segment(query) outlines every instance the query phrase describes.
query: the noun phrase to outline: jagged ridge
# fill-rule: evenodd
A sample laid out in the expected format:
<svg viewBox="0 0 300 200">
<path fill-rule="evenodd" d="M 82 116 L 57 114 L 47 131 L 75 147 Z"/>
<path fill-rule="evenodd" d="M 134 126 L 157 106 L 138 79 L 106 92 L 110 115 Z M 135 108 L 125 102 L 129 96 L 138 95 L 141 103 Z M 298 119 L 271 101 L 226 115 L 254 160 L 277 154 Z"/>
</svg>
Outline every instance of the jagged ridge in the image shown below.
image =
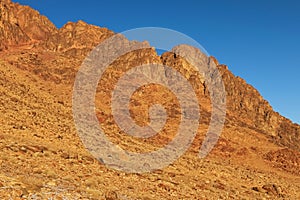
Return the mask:
<svg viewBox="0 0 300 200">
<path fill-rule="evenodd" d="M 58 30 L 46 17 L 41 15 L 36 11 L 27 6 L 11 3 L 9 0 L 0 2 L 0 48 L 3 50 L 11 47 L 31 44 L 36 49 L 43 49 L 54 53 L 57 52 L 64 56 L 78 56 L 78 64 L 91 49 L 105 39 L 115 34 L 106 28 L 102 28 L 88 24 L 82 21 L 74 22 L 69 22 Z M 243 126 L 248 126 L 270 136 L 275 142 L 295 149 L 300 150 L 300 129 L 298 125 L 283 117 L 272 109 L 268 102 L 261 96 L 257 90 L 248 84 L 240 77 L 235 77 L 228 69 L 226 65 L 219 64 L 215 57 L 214 59 L 223 76 L 223 80 L 226 87 L 228 103 L 227 105 L 228 113 L 228 120 Z M 74 79 L 75 71 L 70 69 L 69 68 L 64 72 L 65 76 L 59 77 L 63 71 L 62 67 L 63 63 L 61 63 L 59 69 L 54 72 L 50 62 L 46 63 L 43 60 L 39 62 L 45 63 L 46 66 L 36 66 L 38 63 L 30 63 L 37 73 L 43 73 L 44 67 L 49 67 L 44 73 L 51 71 L 46 77 L 55 76 L 54 80 L 58 82 L 65 82 L 64 77 Z M 168 54 L 164 54 L 160 59 L 154 50 L 150 57 L 158 57 L 163 63 L 174 67 L 184 73 L 190 74 L 191 67 L 180 58 Z M 72 71 L 72 75 L 68 75 L 70 70 Z"/>
</svg>

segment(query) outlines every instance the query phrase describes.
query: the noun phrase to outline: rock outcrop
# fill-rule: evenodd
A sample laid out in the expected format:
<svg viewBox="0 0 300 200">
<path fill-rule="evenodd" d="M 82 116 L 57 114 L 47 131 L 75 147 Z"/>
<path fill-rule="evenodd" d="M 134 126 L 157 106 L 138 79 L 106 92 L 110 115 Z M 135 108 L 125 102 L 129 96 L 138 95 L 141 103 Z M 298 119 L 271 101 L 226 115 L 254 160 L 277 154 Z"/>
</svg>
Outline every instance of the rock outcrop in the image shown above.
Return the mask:
<svg viewBox="0 0 300 200">
<path fill-rule="evenodd" d="M 44 16 L 40 15 L 37 11 L 27 6 L 23 6 L 18 4 L 13 3 L 9 0 L 1 1 L 0 2 L 0 49 L 2 50 L 7 49 L 11 46 L 15 46 L 36 43 L 42 42 L 48 39 L 53 33 L 57 32 L 57 29 L 53 23 Z"/>
<path fill-rule="evenodd" d="M 44 16 L 39 14 L 39 12 L 27 6 L 20 5 L 16 3 L 13 3 L 9 0 L 0 0 L 0 50 L 8 49 L 11 47 L 26 45 L 30 45 L 55 52 L 61 52 L 71 56 L 84 56 L 94 47 L 102 41 L 114 34 L 114 33 L 106 28 L 102 28 L 88 24 L 82 21 L 75 22 L 69 22 L 59 29 L 57 29 L 53 23 L 49 19 Z"/>
<path fill-rule="evenodd" d="M 300 126 L 291 122 L 290 120 L 280 115 L 280 114 L 273 110 L 269 103 L 265 100 L 255 88 L 245 82 L 242 78 L 234 76 L 229 70 L 223 67 L 225 65 L 219 65 L 219 68 L 223 75 L 223 79 L 227 93 L 227 101 L 228 119 L 235 123 L 239 126 L 247 126 L 255 130 L 257 130 L 269 136 L 271 140 L 275 141 L 277 143 L 300 151 Z"/>
<path fill-rule="evenodd" d="M 66 24 L 55 33 L 46 41 L 45 47 L 50 50 L 57 52 L 61 52 L 67 55 L 74 56 L 86 55 L 93 48 L 102 41 L 107 38 L 113 35 L 114 33 L 106 28 L 101 28 L 96 26 L 90 25 L 80 20 L 81 21 L 75 22 L 77 23 L 69 22 Z"/>
</svg>

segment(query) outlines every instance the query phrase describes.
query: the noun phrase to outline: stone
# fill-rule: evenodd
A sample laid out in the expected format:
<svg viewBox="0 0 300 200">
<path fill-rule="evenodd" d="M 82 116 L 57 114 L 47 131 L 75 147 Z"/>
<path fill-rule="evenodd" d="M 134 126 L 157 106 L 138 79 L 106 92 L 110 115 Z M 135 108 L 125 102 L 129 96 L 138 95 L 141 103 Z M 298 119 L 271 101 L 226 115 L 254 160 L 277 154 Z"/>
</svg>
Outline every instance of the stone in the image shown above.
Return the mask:
<svg viewBox="0 0 300 200">
<path fill-rule="evenodd" d="M 263 185 L 262 188 L 263 189 L 268 193 L 268 194 L 277 196 L 281 194 L 281 190 L 280 187 L 276 186 L 278 185 L 272 184 L 265 184 L 267 185 Z"/>
</svg>

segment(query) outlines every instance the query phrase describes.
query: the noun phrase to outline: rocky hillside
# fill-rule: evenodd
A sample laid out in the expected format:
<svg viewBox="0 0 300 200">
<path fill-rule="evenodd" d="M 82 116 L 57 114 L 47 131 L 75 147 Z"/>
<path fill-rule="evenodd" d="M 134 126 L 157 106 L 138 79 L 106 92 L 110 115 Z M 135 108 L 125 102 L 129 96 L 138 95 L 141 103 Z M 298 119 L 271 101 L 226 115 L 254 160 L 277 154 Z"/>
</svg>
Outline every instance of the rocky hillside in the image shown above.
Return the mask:
<svg viewBox="0 0 300 200">
<path fill-rule="evenodd" d="M 180 110 L 178 102 L 170 92 L 156 85 L 149 85 L 134 93 L 131 102 L 131 114 L 137 123 L 144 124 L 148 122 L 148 106 L 158 102 L 166 107 L 170 116 L 165 127 L 158 135 L 147 140 L 133 138 L 123 133 L 115 124 L 110 108 L 110 93 L 117 81 L 125 71 L 135 66 L 150 63 L 164 64 L 175 68 L 191 83 L 199 101 L 201 116 L 200 126 L 195 141 L 189 151 L 173 164 L 162 170 L 144 174 L 129 174 L 112 170 L 95 160 L 85 149 L 77 134 L 72 117 L 72 92 L 75 76 L 84 58 L 93 47 L 114 34 L 108 29 L 90 25 L 82 21 L 70 22 L 58 30 L 48 19 L 29 7 L 10 2 L 10 0 L 0 0 L 0 114 L 0 199 L 36 198 L 103 199 L 238 199 L 300 199 L 300 126 L 283 117 L 272 108 L 256 89 L 231 73 L 226 65 L 219 64 L 216 58 L 209 57 L 217 66 L 223 78 L 227 95 L 227 114 L 224 130 L 218 143 L 211 154 L 205 159 L 199 159 L 197 154 L 204 137 L 210 120 L 211 110 L 209 92 L 203 79 L 186 60 L 168 51 L 159 57 L 153 47 L 128 53 L 116 60 L 105 73 L 97 89 L 96 102 L 98 120 L 105 128 L 110 139 L 121 147 L 132 151 L 143 152 L 159 148 L 171 141 L 177 130 Z"/>
</svg>

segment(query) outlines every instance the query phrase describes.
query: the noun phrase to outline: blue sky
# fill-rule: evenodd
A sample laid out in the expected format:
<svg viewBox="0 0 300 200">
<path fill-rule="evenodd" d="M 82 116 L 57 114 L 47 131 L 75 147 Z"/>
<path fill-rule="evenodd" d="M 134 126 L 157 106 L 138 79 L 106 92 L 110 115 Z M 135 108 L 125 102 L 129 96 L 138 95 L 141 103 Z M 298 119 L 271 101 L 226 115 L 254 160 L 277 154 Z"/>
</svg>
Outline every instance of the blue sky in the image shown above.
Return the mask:
<svg viewBox="0 0 300 200">
<path fill-rule="evenodd" d="M 300 1 L 294 0 L 279 1 L 263 0 L 247 0 L 241 1 L 235 0 L 175 1 L 162 1 L 154 0 L 148 1 L 96 0 L 77 1 L 73 0 L 13 0 L 22 4 L 29 5 L 48 17 L 59 28 L 68 21 L 76 21 L 80 19 L 92 24 L 108 28 L 116 32 L 120 32 L 130 29 L 149 26 L 170 28 L 183 33 L 191 37 L 201 44 L 209 53 L 218 59 L 220 63 L 227 64 L 233 73 L 243 78 L 250 84 L 257 88 L 264 98 L 269 101 L 274 109 L 295 122 L 300 123 L 300 77 Z"/>
</svg>

